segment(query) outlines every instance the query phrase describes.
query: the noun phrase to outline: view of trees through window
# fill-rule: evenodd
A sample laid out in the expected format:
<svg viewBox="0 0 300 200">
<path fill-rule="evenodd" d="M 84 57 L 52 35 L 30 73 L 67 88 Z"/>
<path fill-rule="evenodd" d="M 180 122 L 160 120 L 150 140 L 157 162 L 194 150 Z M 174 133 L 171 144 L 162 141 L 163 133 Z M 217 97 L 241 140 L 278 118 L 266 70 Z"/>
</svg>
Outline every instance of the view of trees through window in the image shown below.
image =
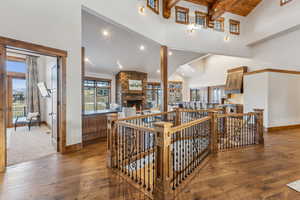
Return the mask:
<svg viewBox="0 0 300 200">
<path fill-rule="evenodd" d="M 18 117 L 24 117 L 26 112 L 26 82 L 25 78 L 17 78 L 12 75 L 11 77 L 10 75 L 9 81 L 11 81 L 12 87 L 12 94 L 12 115 L 13 121 Z M 26 66 L 25 62 L 9 61 L 7 61 L 7 70 L 8 74 L 10 72 L 15 73 L 13 72 L 22 73 L 26 74 Z"/>
<path fill-rule="evenodd" d="M 111 86 L 110 81 L 105 81 L 89 80 L 85 80 L 84 83 L 84 111 L 86 112 L 90 112 L 100 110 L 108 109 L 110 104 L 110 94 Z"/>
</svg>

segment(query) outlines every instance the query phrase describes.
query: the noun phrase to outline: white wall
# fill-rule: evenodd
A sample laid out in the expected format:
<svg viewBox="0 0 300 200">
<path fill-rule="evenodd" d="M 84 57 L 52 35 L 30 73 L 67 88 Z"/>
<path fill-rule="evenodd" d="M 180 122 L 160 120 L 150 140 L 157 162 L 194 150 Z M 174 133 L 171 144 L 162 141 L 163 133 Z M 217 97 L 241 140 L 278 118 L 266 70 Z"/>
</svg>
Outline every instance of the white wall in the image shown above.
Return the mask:
<svg viewBox="0 0 300 200">
<path fill-rule="evenodd" d="M 249 112 L 256 108 L 264 109 L 264 124 L 266 128 L 272 127 L 292 125 L 300 124 L 300 95 L 298 91 L 300 90 L 300 75 L 282 73 L 268 72 L 249 75 L 244 77 L 245 84 L 244 89 L 245 112 Z"/>
<path fill-rule="evenodd" d="M 51 0 L 46 1 L 34 0 L 27 0 L 26 3 L 18 0 L 2 0 L 0 8 L 0 18 L 5 20 L 0 20 L 0 36 L 12 38 L 68 51 L 67 68 L 67 145 L 75 144 L 81 142 L 81 59 L 81 0 L 76 0 L 72 1 L 66 0 Z"/>
<path fill-rule="evenodd" d="M 257 73 L 259 74 L 254 74 L 245 76 L 244 79 L 244 112 L 253 112 L 253 109 L 264 109 L 264 126 L 268 127 L 269 121 L 269 109 L 268 105 L 269 93 L 269 84 L 268 73 Z"/>
<path fill-rule="evenodd" d="M 251 59 L 236 57 L 217 55 L 212 55 L 202 59 L 189 64 L 195 71 L 189 74 L 190 82 L 190 86 L 191 88 L 211 86 L 222 85 L 226 83 L 227 74 L 227 70 L 234 68 L 242 66 L 248 66 L 249 71 L 252 71 L 266 67 L 271 66 L 271 64 L 258 61 Z"/>
<path fill-rule="evenodd" d="M 164 19 L 161 14 L 162 10 L 162 5 L 160 5 L 160 16 L 153 12 L 145 6 L 146 4 L 146 0 L 111 0 L 107 1 L 103 0 L 84 0 L 83 4 L 86 10 L 93 13 L 106 18 L 117 24 L 121 24 L 126 27 L 151 39 L 161 44 L 166 45 L 174 49 L 192 51 L 202 53 L 207 53 L 224 54 L 236 56 L 250 56 L 251 54 L 250 48 L 244 45 L 240 37 L 232 36 L 232 40 L 230 43 L 224 42 L 224 37 L 226 33 L 211 30 L 211 29 L 198 30 L 193 34 L 188 34 L 186 25 L 178 24 L 175 22 L 174 13 L 175 8 L 172 9 L 172 15 L 170 19 Z M 193 19 L 195 10 L 205 10 L 205 7 L 182 1 L 177 5 L 183 5 L 190 8 L 191 19 Z M 225 14 L 226 20 L 225 25 L 228 26 L 228 19 L 230 18 L 240 20 L 242 29 L 244 28 L 243 23 L 244 17 L 243 17 L 227 13 Z M 138 7 L 142 5 L 146 7 L 146 13 L 143 15 L 138 14 Z"/>
<path fill-rule="evenodd" d="M 270 67 L 275 68 L 283 68 L 293 70 L 300 70 L 300 62 L 299 58 L 300 46 L 300 26 L 299 28 L 289 32 L 287 32 L 271 39 L 264 41 L 252 46 L 253 55 L 253 59 L 258 60 L 262 60 L 268 63 L 271 63 Z"/>
<path fill-rule="evenodd" d="M 299 94 L 300 88 L 300 75 L 279 73 L 270 72 L 269 75 L 269 95 L 268 102 L 269 118 L 269 122 L 268 127 L 282 126 L 300 124 L 300 92 Z"/>
<path fill-rule="evenodd" d="M 300 20 L 299 22 L 300 14 L 300 1 L 294 0 L 284 6 L 280 6 L 280 0 L 263 0 L 250 14 L 250 15 L 246 17 L 245 22 L 246 26 L 245 27 L 245 31 L 242 36 L 245 41 L 245 44 L 251 44 L 265 39 L 292 28 L 300 25 Z"/>
</svg>

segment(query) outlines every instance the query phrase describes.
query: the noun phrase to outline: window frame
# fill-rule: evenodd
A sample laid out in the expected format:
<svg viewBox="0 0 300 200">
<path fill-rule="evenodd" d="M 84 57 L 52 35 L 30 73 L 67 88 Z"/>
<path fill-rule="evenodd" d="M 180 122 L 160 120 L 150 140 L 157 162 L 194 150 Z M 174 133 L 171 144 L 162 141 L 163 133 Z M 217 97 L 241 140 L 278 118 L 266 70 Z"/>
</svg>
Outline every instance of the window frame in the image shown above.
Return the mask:
<svg viewBox="0 0 300 200">
<path fill-rule="evenodd" d="M 240 35 L 240 21 L 235 20 L 231 19 L 229 21 L 229 30 L 230 34 L 239 35 Z M 238 29 L 238 32 L 235 32 L 231 31 L 231 26 L 233 25 L 237 25 Z"/>
<path fill-rule="evenodd" d="M 207 28 L 208 26 L 208 14 L 204 12 L 199 11 L 195 11 L 195 24 L 198 25 L 200 24 L 197 24 L 197 18 L 200 17 L 204 18 L 205 23 L 203 27 L 203 28 Z"/>
<path fill-rule="evenodd" d="M 284 2 L 283 0 L 280 0 L 280 6 L 283 6 L 291 2 L 293 0 L 288 0 Z"/>
<path fill-rule="evenodd" d="M 97 89 L 107 89 L 109 90 L 108 99 L 108 104 L 111 104 L 111 100 L 112 84 L 111 86 L 112 80 L 110 79 L 99 78 L 89 77 L 84 77 L 83 81 L 83 102 L 83 111 L 84 113 L 87 112 L 85 108 L 85 88 L 93 88 L 94 90 L 94 98 L 93 96 L 94 102 L 94 107 L 93 111 L 95 112 L 98 111 L 97 106 Z M 108 82 L 109 85 L 107 86 L 97 86 L 97 82 L 102 82 L 100 81 L 107 82 Z M 84 83 L 86 81 L 94 81 L 94 85 L 92 86 L 86 86 Z M 108 109 L 107 107 L 106 109 Z"/>
<path fill-rule="evenodd" d="M 219 17 L 219 18 L 213 21 L 214 22 L 213 25 L 213 30 L 221 32 L 224 32 L 225 31 L 224 24 L 225 18 L 223 17 Z M 216 29 L 215 24 L 216 22 L 220 22 L 221 24 L 221 29 L 219 30 L 220 29 Z"/>
<path fill-rule="evenodd" d="M 179 6 L 175 6 L 175 19 L 176 23 L 183 24 L 189 24 L 189 8 L 187 8 Z M 179 20 L 178 17 L 178 12 L 186 13 L 185 14 L 186 18 L 185 22 Z"/>
<path fill-rule="evenodd" d="M 154 0 L 155 2 L 155 8 L 151 7 L 150 0 L 147 0 L 147 7 L 153 11 L 154 13 L 159 14 L 159 0 Z"/>
</svg>

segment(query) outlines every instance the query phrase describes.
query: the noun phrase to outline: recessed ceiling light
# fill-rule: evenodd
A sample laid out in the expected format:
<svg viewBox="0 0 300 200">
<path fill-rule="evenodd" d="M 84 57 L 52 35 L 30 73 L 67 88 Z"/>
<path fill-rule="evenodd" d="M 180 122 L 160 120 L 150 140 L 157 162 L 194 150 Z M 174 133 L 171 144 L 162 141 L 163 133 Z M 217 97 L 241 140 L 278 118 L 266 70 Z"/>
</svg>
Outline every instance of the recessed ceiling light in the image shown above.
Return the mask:
<svg viewBox="0 0 300 200">
<path fill-rule="evenodd" d="M 174 55 L 173 54 L 172 50 L 171 52 L 170 50 L 168 54 L 170 55 L 168 56 L 170 56 Z"/>
<path fill-rule="evenodd" d="M 145 14 L 145 7 L 144 6 L 140 6 L 138 9 L 140 14 L 143 15 Z"/>
<path fill-rule="evenodd" d="M 140 48 L 141 51 L 144 51 L 145 50 L 145 46 L 143 45 L 141 45 Z"/>
<path fill-rule="evenodd" d="M 103 30 L 102 34 L 104 35 L 102 36 L 109 36 L 109 32 L 107 30 Z"/>
<path fill-rule="evenodd" d="M 157 70 L 157 73 L 160 73 L 160 70 Z"/>
<path fill-rule="evenodd" d="M 84 60 L 86 61 L 84 62 L 89 62 L 89 58 L 86 57 Z"/>
</svg>

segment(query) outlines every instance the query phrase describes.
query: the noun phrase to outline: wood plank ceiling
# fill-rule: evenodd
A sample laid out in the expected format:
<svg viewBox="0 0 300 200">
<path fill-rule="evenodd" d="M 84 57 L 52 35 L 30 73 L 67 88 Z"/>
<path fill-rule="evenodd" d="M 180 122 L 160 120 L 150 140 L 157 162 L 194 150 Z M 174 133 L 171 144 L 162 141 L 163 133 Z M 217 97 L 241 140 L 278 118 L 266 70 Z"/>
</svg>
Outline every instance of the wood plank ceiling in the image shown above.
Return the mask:
<svg viewBox="0 0 300 200">
<path fill-rule="evenodd" d="M 211 20 L 214 20 L 221 16 L 226 12 L 228 12 L 242 16 L 246 16 L 263 0 L 184 0 L 195 4 L 196 4 L 209 7 L 208 8 L 208 13 L 210 17 Z M 163 14 L 165 18 L 169 18 L 171 11 L 170 13 L 171 8 L 177 4 L 177 3 L 182 0 L 162 0 L 164 1 L 163 6 L 164 11 Z"/>
</svg>

